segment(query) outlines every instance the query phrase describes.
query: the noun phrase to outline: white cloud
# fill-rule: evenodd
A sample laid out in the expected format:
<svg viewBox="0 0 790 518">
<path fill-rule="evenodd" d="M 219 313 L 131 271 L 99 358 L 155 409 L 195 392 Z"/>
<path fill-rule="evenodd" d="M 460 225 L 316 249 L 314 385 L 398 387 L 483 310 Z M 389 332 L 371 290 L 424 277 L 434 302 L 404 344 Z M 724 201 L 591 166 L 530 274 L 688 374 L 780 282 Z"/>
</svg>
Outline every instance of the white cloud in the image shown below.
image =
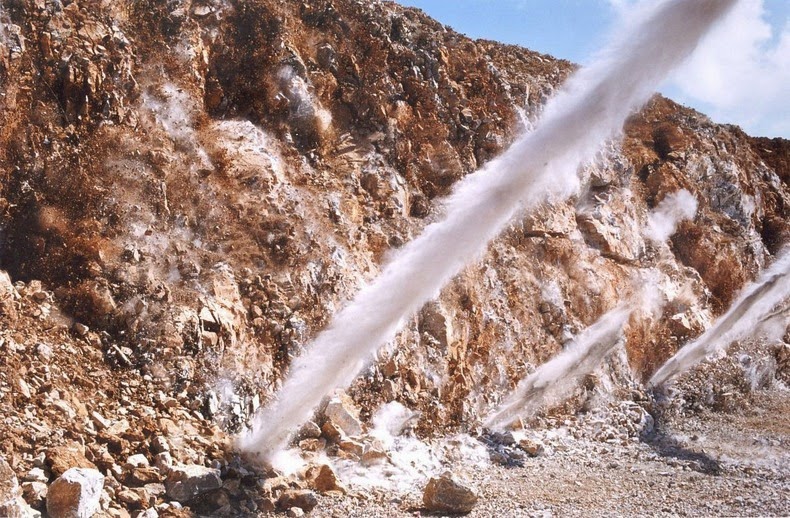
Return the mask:
<svg viewBox="0 0 790 518">
<path fill-rule="evenodd" d="M 669 85 L 679 102 L 698 106 L 716 121 L 739 124 L 750 133 L 790 137 L 790 46 L 790 29 L 786 25 L 777 36 L 768 22 L 762 0 L 742 0 L 728 17 L 706 37 L 690 60 L 674 74 Z"/>
<path fill-rule="evenodd" d="M 738 124 L 748 132 L 755 135 L 790 137 L 790 29 L 787 25 L 778 30 L 768 23 L 764 0 L 741 0 L 726 19 L 706 36 L 688 62 L 674 73 L 663 90 L 670 97 L 681 103 L 689 105 L 705 113 L 717 122 Z M 643 7 L 651 3 L 644 0 L 604 0 L 621 19 L 629 19 Z"/>
</svg>

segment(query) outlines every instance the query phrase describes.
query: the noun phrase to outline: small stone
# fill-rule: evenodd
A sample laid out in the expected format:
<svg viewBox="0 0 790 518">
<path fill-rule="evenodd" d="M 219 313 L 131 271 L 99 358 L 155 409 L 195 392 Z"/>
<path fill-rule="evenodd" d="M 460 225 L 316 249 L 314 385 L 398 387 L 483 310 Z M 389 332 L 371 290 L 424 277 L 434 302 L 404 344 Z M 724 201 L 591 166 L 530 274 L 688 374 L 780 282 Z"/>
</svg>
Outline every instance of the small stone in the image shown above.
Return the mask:
<svg viewBox="0 0 790 518">
<path fill-rule="evenodd" d="M 101 431 L 106 429 L 110 427 L 110 422 L 97 412 L 90 412 L 90 416 L 92 421 L 96 427 L 97 431 Z"/>
<path fill-rule="evenodd" d="M 299 447 L 304 451 L 316 452 L 323 450 L 326 446 L 326 440 L 322 438 L 316 439 L 306 439 L 299 441 Z"/>
<path fill-rule="evenodd" d="M 84 324 L 77 322 L 73 324 L 72 329 L 77 335 L 83 337 L 87 335 L 89 331 L 89 327 Z"/>
<path fill-rule="evenodd" d="M 335 425 L 327 420 L 322 427 L 322 434 L 328 441 L 335 442 L 345 438 L 345 434 Z"/>
<path fill-rule="evenodd" d="M 156 436 L 152 442 L 152 447 L 155 452 L 159 453 L 163 452 L 167 452 L 171 449 L 166 439 L 162 436 Z"/>
<path fill-rule="evenodd" d="M 100 499 L 104 482 L 104 477 L 98 470 L 85 468 L 70 468 L 49 486 L 47 496 L 47 513 L 53 518 L 88 518 L 98 511 L 100 506 Z"/>
<path fill-rule="evenodd" d="M 518 447 L 524 451 L 532 457 L 536 457 L 544 452 L 544 448 L 543 444 L 538 441 L 531 439 L 527 438 L 523 438 L 518 441 Z"/>
<path fill-rule="evenodd" d="M 283 492 L 280 496 L 277 502 L 277 508 L 284 511 L 294 507 L 297 507 L 306 512 L 309 512 L 318 505 L 318 501 L 313 491 L 301 489 L 291 489 Z"/>
<path fill-rule="evenodd" d="M 305 513 L 301 508 L 297 507 L 293 507 L 287 510 L 286 516 L 290 518 L 299 518 L 305 516 Z"/>
<path fill-rule="evenodd" d="M 166 488 L 164 484 L 158 483 L 153 483 L 149 484 L 145 484 L 144 488 L 148 494 L 155 498 L 157 498 L 166 494 Z"/>
<path fill-rule="evenodd" d="M 48 483 L 49 478 L 45 471 L 41 468 L 35 467 L 30 470 L 23 478 L 24 481 L 35 482 L 39 482 Z"/>
<path fill-rule="evenodd" d="M 140 468 L 133 468 L 128 474 L 126 478 L 126 483 L 131 486 L 137 487 L 152 483 L 157 483 L 162 481 L 162 477 L 158 469 L 149 467 L 142 467 Z"/>
<path fill-rule="evenodd" d="M 43 343 L 39 343 L 36 347 L 36 352 L 41 360 L 45 362 L 51 361 L 53 354 L 52 348 L 48 345 Z"/>
<path fill-rule="evenodd" d="M 161 473 L 166 474 L 169 472 L 173 464 L 172 456 L 168 451 L 164 451 L 157 454 L 154 459 L 154 465 Z"/>
<path fill-rule="evenodd" d="M 454 481 L 446 474 L 438 478 L 433 478 L 428 482 L 423 495 L 423 502 L 427 510 L 431 512 L 453 514 L 465 514 L 471 512 L 477 502 L 477 497 L 473 491 L 466 487 L 461 485 Z"/>
<path fill-rule="evenodd" d="M 130 489 L 123 489 L 116 494 L 116 499 L 132 509 L 137 509 L 142 508 L 147 499 L 141 492 Z"/>
<path fill-rule="evenodd" d="M 19 390 L 19 391 L 26 399 L 30 399 L 31 398 L 31 394 L 30 389 L 26 381 L 22 378 L 18 378 L 17 383 Z"/>
<path fill-rule="evenodd" d="M 187 466 L 171 468 L 165 483 L 167 494 L 171 498 L 180 502 L 185 502 L 199 495 L 221 487 L 222 483 L 219 470 L 196 465 L 189 465 Z"/>
<path fill-rule="evenodd" d="M 147 467 L 150 465 L 145 455 L 141 454 L 136 454 L 131 456 L 127 459 L 125 467 L 130 468 L 134 468 Z"/>
<path fill-rule="evenodd" d="M 389 461 L 390 459 L 386 452 L 373 448 L 371 448 L 363 454 L 360 461 L 362 465 L 368 467 L 381 463 Z"/>
</svg>

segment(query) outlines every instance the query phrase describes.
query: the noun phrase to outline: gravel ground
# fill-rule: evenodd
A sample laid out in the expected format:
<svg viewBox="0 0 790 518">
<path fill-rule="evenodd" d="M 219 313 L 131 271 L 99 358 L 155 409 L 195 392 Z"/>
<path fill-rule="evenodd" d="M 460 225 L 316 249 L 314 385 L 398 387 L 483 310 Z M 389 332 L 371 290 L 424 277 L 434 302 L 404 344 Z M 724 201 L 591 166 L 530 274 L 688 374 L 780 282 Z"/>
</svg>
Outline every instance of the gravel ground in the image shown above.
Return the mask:
<svg viewBox="0 0 790 518">
<path fill-rule="evenodd" d="M 547 442 L 547 451 L 538 457 L 525 459 L 524 466 L 511 468 L 497 465 L 452 467 L 454 474 L 476 490 L 480 498 L 470 517 L 508 516 L 574 516 L 607 515 L 644 516 L 667 515 L 692 516 L 788 516 L 790 511 L 790 415 L 788 411 L 789 391 L 775 388 L 752 395 L 750 406 L 723 413 L 706 410 L 690 415 L 669 418 L 650 439 L 611 440 L 606 442 L 574 437 L 572 433 L 556 433 Z M 311 516 L 318 517 L 420 516 L 429 514 L 420 509 L 420 493 L 400 498 L 384 493 L 338 498 L 323 497 Z"/>
</svg>

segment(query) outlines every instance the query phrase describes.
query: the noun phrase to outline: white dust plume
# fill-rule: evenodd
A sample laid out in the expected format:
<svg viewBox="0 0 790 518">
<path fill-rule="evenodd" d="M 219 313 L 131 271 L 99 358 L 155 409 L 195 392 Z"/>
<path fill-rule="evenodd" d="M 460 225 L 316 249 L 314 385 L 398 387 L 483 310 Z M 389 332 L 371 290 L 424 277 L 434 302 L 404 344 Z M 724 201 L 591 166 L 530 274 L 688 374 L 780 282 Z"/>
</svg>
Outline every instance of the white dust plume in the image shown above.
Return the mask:
<svg viewBox="0 0 790 518">
<path fill-rule="evenodd" d="M 714 352 L 725 349 L 733 342 L 756 335 L 763 324 L 775 318 L 777 308 L 790 298 L 790 250 L 786 250 L 784 254 L 753 283 L 746 287 L 727 312 L 715 322 L 713 326 L 692 342 L 683 347 L 654 374 L 649 382 L 650 386 L 658 386 L 692 367 Z"/>
<path fill-rule="evenodd" d="M 423 486 L 431 477 L 440 475 L 451 466 L 456 474 L 460 474 L 470 467 L 479 467 L 489 463 L 489 452 L 481 442 L 468 435 L 462 434 L 431 441 L 418 439 L 411 431 L 419 415 L 394 401 L 383 405 L 375 412 L 371 420 L 373 427 L 370 434 L 382 455 L 373 462 L 336 458 L 329 460 L 342 482 L 355 490 L 380 488 L 396 494 L 417 496 L 415 489 Z"/>
<path fill-rule="evenodd" d="M 589 327 L 561 353 L 539 367 L 531 374 L 522 380 L 514 392 L 486 419 L 484 426 L 491 430 L 497 430 L 506 426 L 518 417 L 530 416 L 543 407 L 559 402 L 566 397 L 576 388 L 583 377 L 595 370 L 620 341 L 622 330 L 632 312 L 632 306 L 621 305 L 607 313 Z"/>
<path fill-rule="evenodd" d="M 646 227 L 643 233 L 649 239 L 655 242 L 665 242 L 675 231 L 679 223 L 684 220 L 692 219 L 696 214 L 698 206 L 698 200 L 688 191 L 683 189 L 665 197 L 659 204 L 654 211 L 649 214 Z"/>
<path fill-rule="evenodd" d="M 404 320 L 437 294 L 450 278 L 485 251 L 487 245 L 519 211 L 532 210 L 546 199 L 571 195 L 578 185 L 577 167 L 594 156 L 602 142 L 619 132 L 627 116 L 647 101 L 660 82 L 691 53 L 707 30 L 732 7 L 736 0 L 668 0 L 656 3 L 648 15 L 625 29 L 594 64 L 576 73 L 561 93 L 548 103 L 535 130 L 517 141 L 508 151 L 459 183 L 446 205 L 446 219 L 427 227 L 423 234 L 402 248 L 374 281 L 363 288 L 291 366 L 290 372 L 275 400 L 256 415 L 251 428 L 238 439 L 240 449 L 264 462 L 284 447 L 298 425 L 308 419 L 325 394 L 338 387 L 347 386 L 378 348 L 393 338 Z"/>
</svg>

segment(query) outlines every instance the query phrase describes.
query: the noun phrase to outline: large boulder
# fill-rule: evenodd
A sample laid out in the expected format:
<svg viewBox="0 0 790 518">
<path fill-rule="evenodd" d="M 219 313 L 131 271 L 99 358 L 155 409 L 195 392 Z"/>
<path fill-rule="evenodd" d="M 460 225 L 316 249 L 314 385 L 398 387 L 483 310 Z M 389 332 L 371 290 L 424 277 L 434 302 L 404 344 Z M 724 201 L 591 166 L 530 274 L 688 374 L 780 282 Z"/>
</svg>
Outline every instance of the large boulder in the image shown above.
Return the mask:
<svg viewBox="0 0 790 518">
<path fill-rule="evenodd" d="M 48 515 L 53 518 L 88 518 L 94 515 L 100 508 L 100 500 L 104 484 L 104 477 L 98 470 L 86 468 L 71 468 L 65 472 L 48 487 L 46 507 Z"/>
<path fill-rule="evenodd" d="M 431 479 L 428 483 L 424 491 L 423 498 L 423 503 L 426 509 L 431 512 L 451 514 L 465 514 L 471 512 L 477 502 L 477 496 L 472 490 L 454 481 L 449 475 L 445 474 L 440 477 Z"/>
<path fill-rule="evenodd" d="M 189 465 L 187 466 L 175 467 L 171 469 L 165 482 L 166 490 L 169 497 L 180 502 L 186 502 L 204 493 L 220 488 L 222 484 L 219 470 L 196 465 Z"/>
<path fill-rule="evenodd" d="M 359 420 L 359 411 L 354 404 L 350 397 L 341 393 L 329 400 L 324 410 L 324 415 L 327 422 L 332 424 L 338 430 L 347 436 L 352 437 L 361 435 L 363 431 L 362 426 Z"/>
</svg>

